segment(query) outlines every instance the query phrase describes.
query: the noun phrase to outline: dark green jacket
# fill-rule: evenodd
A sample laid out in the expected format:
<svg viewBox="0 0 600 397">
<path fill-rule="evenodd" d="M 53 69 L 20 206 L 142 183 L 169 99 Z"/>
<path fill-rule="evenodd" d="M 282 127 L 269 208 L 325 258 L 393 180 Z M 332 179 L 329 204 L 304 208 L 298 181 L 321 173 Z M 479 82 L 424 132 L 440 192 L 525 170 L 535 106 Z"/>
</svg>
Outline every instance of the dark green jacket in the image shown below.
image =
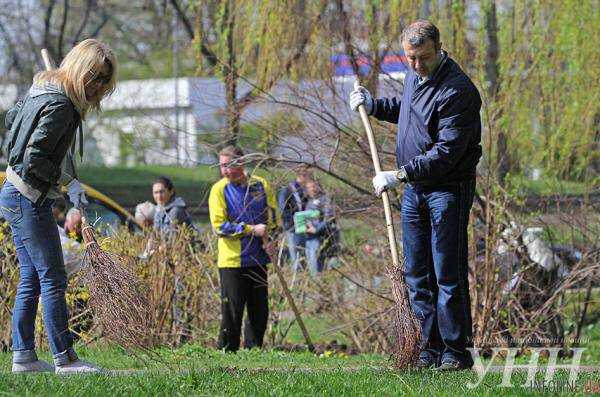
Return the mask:
<svg viewBox="0 0 600 397">
<path fill-rule="evenodd" d="M 8 166 L 7 171 L 7 179 L 16 186 L 18 190 L 32 201 L 39 204 L 44 200 L 50 190 L 57 185 L 61 176 L 61 166 L 69 148 L 74 142 L 76 130 L 81 122 L 80 115 L 73 104 L 60 88 L 50 84 L 42 86 L 32 86 L 26 97 L 7 113 L 5 121 L 6 127 L 10 130 L 7 149 Z M 77 175 L 71 175 L 69 179 L 73 179 Z"/>
</svg>

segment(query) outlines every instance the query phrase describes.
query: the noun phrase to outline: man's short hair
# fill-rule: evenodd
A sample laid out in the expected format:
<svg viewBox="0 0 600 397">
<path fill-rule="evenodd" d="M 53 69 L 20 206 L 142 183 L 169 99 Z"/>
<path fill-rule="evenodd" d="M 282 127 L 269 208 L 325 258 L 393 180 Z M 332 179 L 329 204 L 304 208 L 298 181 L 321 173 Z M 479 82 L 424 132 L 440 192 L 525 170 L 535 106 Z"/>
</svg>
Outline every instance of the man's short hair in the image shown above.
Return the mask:
<svg viewBox="0 0 600 397">
<path fill-rule="evenodd" d="M 306 164 L 302 164 L 295 167 L 294 170 L 297 175 L 297 176 L 301 176 L 307 178 L 313 178 L 313 172 L 312 167 Z"/>
<path fill-rule="evenodd" d="M 220 150 L 219 155 L 220 156 L 225 156 L 229 157 L 233 159 L 236 159 L 244 156 L 242 149 L 234 145 L 229 145 Z"/>
<path fill-rule="evenodd" d="M 61 197 L 57 197 L 59 198 L 56 198 L 52 206 L 55 209 L 62 213 L 67 210 L 67 205 L 65 199 Z"/>
<path fill-rule="evenodd" d="M 427 20 L 417 20 L 404 28 L 401 35 L 401 42 L 408 42 L 411 46 L 418 47 L 424 45 L 427 40 L 432 40 L 435 46 L 440 46 L 440 33 L 438 29 L 434 24 Z"/>
</svg>

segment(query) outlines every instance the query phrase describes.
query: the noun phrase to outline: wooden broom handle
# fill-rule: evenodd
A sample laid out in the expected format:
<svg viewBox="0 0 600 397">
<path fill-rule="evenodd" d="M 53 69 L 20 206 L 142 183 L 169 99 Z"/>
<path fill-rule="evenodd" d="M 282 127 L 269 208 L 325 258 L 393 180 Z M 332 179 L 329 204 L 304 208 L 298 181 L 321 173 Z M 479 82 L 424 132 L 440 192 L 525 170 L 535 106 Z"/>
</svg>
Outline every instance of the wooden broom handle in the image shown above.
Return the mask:
<svg viewBox="0 0 600 397">
<path fill-rule="evenodd" d="M 43 48 L 42 50 L 41 48 L 41 56 L 46 70 L 49 71 L 55 69 L 54 63 L 47 49 Z M 80 207 L 81 208 L 78 208 L 82 215 L 82 219 L 83 225 L 91 228 L 87 220 L 87 215 L 84 208 Z"/>
<path fill-rule="evenodd" d="M 44 65 L 46 70 L 49 71 L 55 69 L 54 64 L 47 49 L 43 48 L 42 50 L 41 48 L 41 54 Z"/>
<path fill-rule="evenodd" d="M 399 267 L 399 258 L 391 209 L 389 194 L 386 190 L 382 194 L 388 238 L 394 267 Z M 358 108 L 361 118 L 363 124 L 367 134 L 372 160 L 375 172 L 377 173 L 381 172 L 381 165 L 376 146 L 374 135 L 369 118 L 366 111 L 364 104 L 360 104 Z M 358 88 L 360 84 L 357 79 L 354 84 L 354 89 Z"/>
</svg>

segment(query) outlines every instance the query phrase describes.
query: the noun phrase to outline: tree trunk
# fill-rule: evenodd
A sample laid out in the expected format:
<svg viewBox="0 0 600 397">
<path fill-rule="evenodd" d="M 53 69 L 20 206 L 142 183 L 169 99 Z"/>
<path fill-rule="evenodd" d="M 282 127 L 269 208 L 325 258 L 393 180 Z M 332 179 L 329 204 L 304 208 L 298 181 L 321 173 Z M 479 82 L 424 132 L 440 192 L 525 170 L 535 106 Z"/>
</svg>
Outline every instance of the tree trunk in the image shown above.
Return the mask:
<svg viewBox="0 0 600 397">
<path fill-rule="evenodd" d="M 226 106 L 227 128 L 225 142 L 226 145 L 236 145 L 238 141 L 240 117 L 240 112 L 236 98 L 237 90 L 237 79 L 236 56 L 234 46 L 234 38 L 235 14 L 232 9 L 233 5 L 231 1 L 227 1 L 225 11 L 225 30 L 227 35 L 226 42 L 227 52 L 226 65 L 224 69 L 226 96 Z"/>
<path fill-rule="evenodd" d="M 498 39 L 497 35 L 498 31 L 495 0 L 490 0 L 485 8 L 485 29 L 487 37 L 486 59 L 485 64 L 486 79 L 488 83 L 487 95 L 489 99 L 489 103 L 494 103 L 497 99 L 499 83 L 499 75 L 498 60 L 499 56 Z M 505 178 L 510 170 L 510 162 L 508 152 L 507 138 L 505 132 L 494 122 L 501 117 L 501 114 L 495 114 L 490 124 L 495 126 L 497 131 L 496 154 L 496 158 L 494 162 L 496 166 L 496 176 L 499 184 L 503 187 Z"/>
<path fill-rule="evenodd" d="M 381 71 L 381 65 L 383 61 L 383 57 L 387 51 L 380 51 L 380 43 L 378 37 L 380 35 L 373 35 L 378 39 L 370 40 L 369 46 L 371 50 L 371 67 L 365 79 L 365 86 L 375 99 L 377 96 L 379 85 L 379 78 Z M 371 12 L 374 16 L 378 15 L 379 11 L 375 3 L 371 2 L 368 6 L 371 6 Z M 372 19 L 377 20 L 379 19 L 375 17 Z"/>
<path fill-rule="evenodd" d="M 342 0 L 338 0 L 336 3 L 341 23 L 342 35 L 344 46 L 344 52 L 346 56 L 348 56 L 350 62 L 355 76 L 359 77 L 359 68 L 357 60 L 357 55 L 355 54 L 354 47 L 352 43 L 351 27 L 350 25 L 351 21 L 347 13 L 344 8 L 344 3 Z"/>
</svg>

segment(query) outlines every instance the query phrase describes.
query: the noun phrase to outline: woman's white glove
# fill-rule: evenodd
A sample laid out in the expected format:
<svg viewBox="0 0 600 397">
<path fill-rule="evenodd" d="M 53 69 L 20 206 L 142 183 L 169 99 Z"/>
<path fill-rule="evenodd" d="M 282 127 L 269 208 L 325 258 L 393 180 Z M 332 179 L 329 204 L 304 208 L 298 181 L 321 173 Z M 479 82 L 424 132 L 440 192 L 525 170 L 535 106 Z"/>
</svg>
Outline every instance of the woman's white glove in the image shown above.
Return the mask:
<svg viewBox="0 0 600 397">
<path fill-rule="evenodd" d="M 73 179 L 67 186 L 67 193 L 71 202 L 75 208 L 85 208 L 89 204 L 85 194 L 84 188 L 81 184 L 77 179 Z"/>
<path fill-rule="evenodd" d="M 372 96 L 368 90 L 361 86 L 359 86 L 350 93 L 349 98 L 349 105 L 351 109 L 356 112 L 358 111 L 358 107 L 362 104 L 364 104 L 366 112 L 370 116 L 373 112 L 374 104 L 374 100 Z"/>
<path fill-rule="evenodd" d="M 400 170 L 384 171 L 378 172 L 372 180 L 373 185 L 375 193 L 378 197 L 381 196 L 382 192 L 388 190 L 397 186 L 402 182 L 408 182 L 408 177 L 403 166 Z"/>
</svg>

